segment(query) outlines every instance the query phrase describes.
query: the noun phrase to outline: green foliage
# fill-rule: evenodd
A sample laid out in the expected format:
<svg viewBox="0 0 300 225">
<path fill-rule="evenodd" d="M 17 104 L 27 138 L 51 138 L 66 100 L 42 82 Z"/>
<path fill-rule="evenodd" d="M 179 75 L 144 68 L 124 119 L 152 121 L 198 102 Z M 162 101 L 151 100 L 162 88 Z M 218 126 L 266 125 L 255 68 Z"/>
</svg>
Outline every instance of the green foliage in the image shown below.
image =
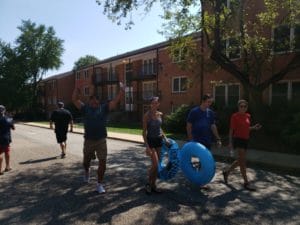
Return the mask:
<svg viewBox="0 0 300 225">
<path fill-rule="evenodd" d="M 96 63 L 100 60 L 94 56 L 89 55 L 85 55 L 87 56 L 81 57 L 74 63 L 74 65 L 73 70 L 77 70 L 83 67 L 85 67 Z"/>
<path fill-rule="evenodd" d="M 169 115 L 167 115 L 164 121 L 164 129 L 165 131 L 177 134 L 179 133 L 184 134 L 186 133 L 186 121 L 189 111 L 194 107 L 191 105 L 181 105 L 175 112 Z"/>
<path fill-rule="evenodd" d="M 23 23 L 18 28 L 21 32 L 21 33 L 15 42 L 15 46 L 2 42 L 0 42 L 0 95 L 1 103 L 7 105 L 9 109 L 17 112 L 22 111 L 29 110 L 33 111 L 38 110 L 37 97 L 38 94 L 37 89 L 38 84 L 46 72 L 51 69 L 58 68 L 62 63 L 60 58 L 64 50 L 62 46 L 63 41 L 59 39 L 55 36 L 55 30 L 51 27 L 47 28 L 43 25 L 38 26 L 29 20 L 21 22 Z"/>
</svg>

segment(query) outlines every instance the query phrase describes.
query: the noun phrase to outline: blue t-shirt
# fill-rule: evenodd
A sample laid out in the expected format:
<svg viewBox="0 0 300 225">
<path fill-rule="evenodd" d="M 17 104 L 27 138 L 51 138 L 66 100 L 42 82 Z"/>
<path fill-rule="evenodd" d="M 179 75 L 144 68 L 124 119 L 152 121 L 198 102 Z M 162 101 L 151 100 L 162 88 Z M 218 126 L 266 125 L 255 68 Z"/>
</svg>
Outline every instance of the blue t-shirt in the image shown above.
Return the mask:
<svg viewBox="0 0 300 225">
<path fill-rule="evenodd" d="M 11 142 L 11 130 L 13 127 L 13 123 L 12 119 L 5 116 L 0 115 L 0 146 L 8 146 Z"/>
<path fill-rule="evenodd" d="M 99 104 L 101 105 L 97 108 L 90 107 L 89 105 L 83 105 L 81 109 L 82 112 L 84 116 L 84 127 L 85 133 L 84 135 L 85 139 L 93 140 L 97 140 L 108 137 L 107 136 L 106 126 L 107 116 L 109 111 L 109 107 L 108 103 L 103 103 L 105 104 Z"/>
<path fill-rule="evenodd" d="M 207 109 L 204 111 L 198 106 L 192 109 L 189 113 L 187 118 L 187 122 L 192 124 L 192 135 L 193 141 L 196 141 L 208 147 L 210 147 L 211 144 L 213 140 L 213 134 L 211 129 L 211 125 L 215 123 L 215 114 L 211 109 Z"/>
</svg>

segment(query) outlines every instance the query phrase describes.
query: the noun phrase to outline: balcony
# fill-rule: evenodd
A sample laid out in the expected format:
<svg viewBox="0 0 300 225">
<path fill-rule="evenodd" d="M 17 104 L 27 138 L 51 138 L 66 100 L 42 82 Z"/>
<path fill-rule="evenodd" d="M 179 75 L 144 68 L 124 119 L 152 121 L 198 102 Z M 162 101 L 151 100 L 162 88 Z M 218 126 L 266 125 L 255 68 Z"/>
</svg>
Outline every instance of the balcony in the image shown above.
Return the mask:
<svg viewBox="0 0 300 225">
<path fill-rule="evenodd" d="M 108 74 L 110 75 L 104 74 L 94 74 L 93 79 L 94 86 L 95 85 L 104 85 L 115 84 L 119 82 L 117 73 L 112 73 L 114 74 Z"/>
<path fill-rule="evenodd" d="M 151 73 L 153 74 L 146 73 L 142 71 L 138 72 L 132 73 L 131 80 L 134 81 L 148 80 L 152 80 L 157 78 L 157 74 Z"/>
</svg>

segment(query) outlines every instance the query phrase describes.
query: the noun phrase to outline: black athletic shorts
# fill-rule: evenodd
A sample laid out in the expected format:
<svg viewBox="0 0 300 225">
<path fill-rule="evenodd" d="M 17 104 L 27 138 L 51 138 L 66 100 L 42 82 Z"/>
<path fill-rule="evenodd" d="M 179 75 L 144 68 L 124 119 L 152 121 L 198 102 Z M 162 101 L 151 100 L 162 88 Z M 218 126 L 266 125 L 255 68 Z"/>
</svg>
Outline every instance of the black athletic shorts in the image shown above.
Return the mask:
<svg viewBox="0 0 300 225">
<path fill-rule="evenodd" d="M 147 137 L 147 141 L 150 148 L 157 148 L 162 147 L 163 142 L 163 138 L 161 137 Z"/>
<path fill-rule="evenodd" d="M 238 138 L 233 138 L 233 145 L 234 149 L 238 148 L 247 149 L 248 147 L 248 141 L 250 140 L 246 139 Z"/>
<path fill-rule="evenodd" d="M 57 143 L 61 143 L 66 141 L 67 139 L 67 132 L 63 131 L 55 131 L 56 135 Z"/>
</svg>

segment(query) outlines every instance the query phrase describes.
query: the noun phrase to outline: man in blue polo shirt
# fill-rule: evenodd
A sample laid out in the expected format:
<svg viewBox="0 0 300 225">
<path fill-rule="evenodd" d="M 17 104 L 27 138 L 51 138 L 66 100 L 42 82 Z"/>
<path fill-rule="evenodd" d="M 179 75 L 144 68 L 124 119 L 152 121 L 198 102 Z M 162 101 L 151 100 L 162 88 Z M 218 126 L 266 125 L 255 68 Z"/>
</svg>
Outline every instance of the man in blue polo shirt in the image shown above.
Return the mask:
<svg viewBox="0 0 300 225">
<path fill-rule="evenodd" d="M 96 152 L 97 157 L 99 161 L 98 170 L 98 178 L 97 189 L 98 193 L 105 193 L 105 190 L 103 186 L 103 181 L 104 175 L 106 168 L 107 150 L 107 146 L 106 139 L 107 135 L 106 126 L 107 116 L 110 111 L 116 108 L 121 99 L 124 94 L 124 87 L 122 83 L 120 83 L 120 91 L 116 97 L 116 98 L 108 102 L 100 104 L 99 98 L 95 95 L 90 96 L 88 104 L 84 104 L 80 99 L 80 93 L 79 89 L 75 89 L 73 93 L 72 99 L 75 106 L 83 113 L 84 119 L 84 133 L 83 164 L 85 172 L 84 179 L 85 182 L 89 182 L 90 172 L 89 174 L 90 163 Z"/>
</svg>

